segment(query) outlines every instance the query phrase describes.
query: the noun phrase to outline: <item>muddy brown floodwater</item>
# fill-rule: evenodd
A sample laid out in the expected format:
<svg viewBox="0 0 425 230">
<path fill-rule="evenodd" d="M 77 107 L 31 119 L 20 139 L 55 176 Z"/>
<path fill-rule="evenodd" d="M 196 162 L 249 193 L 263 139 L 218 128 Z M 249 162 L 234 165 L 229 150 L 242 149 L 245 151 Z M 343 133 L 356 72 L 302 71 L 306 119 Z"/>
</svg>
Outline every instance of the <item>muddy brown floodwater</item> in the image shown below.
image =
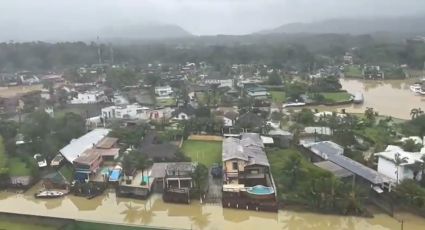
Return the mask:
<svg viewBox="0 0 425 230">
<path fill-rule="evenodd" d="M 354 113 L 364 113 L 367 107 L 371 107 L 381 115 L 390 116 L 397 118 L 406 119 L 410 119 L 410 110 L 413 108 L 420 108 L 424 109 L 425 101 L 425 96 L 419 96 L 410 91 L 409 86 L 414 83 L 418 79 L 398 80 L 391 80 L 377 81 L 367 80 L 345 79 L 340 79 L 343 89 L 344 89 L 353 94 L 357 92 L 362 92 L 364 96 L 364 103 L 359 105 L 328 106 L 323 106 L 313 107 L 322 110 L 340 111 L 342 109 L 346 109 L 347 112 Z"/>
<path fill-rule="evenodd" d="M 107 192 L 103 195 L 90 200 L 69 195 L 63 198 L 46 200 L 35 199 L 33 194 L 37 191 L 35 187 L 23 194 L 19 194 L 8 192 L 0 192 L 0 211 L 5 212 L 17 213 L 88 220 L 112 223 L 165 227 L 176 229 L 242 229 L 246 230 L 271 229 L 307 230 L 312 229 L 317 230 L 344 229 L 363 230 L 367 229 L 378 230 L 388 229 L 395 230 L 401 229 L 401 225 L 397 220 L 375 210 L 373 218 L 365 218 L 315 214 L 307 212 L 298 212 L 283 210 L 278 213 L 267 213 L 241 210 L 225 209 L 218 205 L 202 205 L 197 202 L 193 202 L 189 205 L 166 204 L 162 202 L 161 196 L 154 195 L 146 201 L 134 200 L 117 198 L 112 190 Z M 400 213 L 397 217 L 404 220 L 404 229 L 415 230 L 423 230 L 425 225 L 425 219 L 410 214 Z"/>
</svg>

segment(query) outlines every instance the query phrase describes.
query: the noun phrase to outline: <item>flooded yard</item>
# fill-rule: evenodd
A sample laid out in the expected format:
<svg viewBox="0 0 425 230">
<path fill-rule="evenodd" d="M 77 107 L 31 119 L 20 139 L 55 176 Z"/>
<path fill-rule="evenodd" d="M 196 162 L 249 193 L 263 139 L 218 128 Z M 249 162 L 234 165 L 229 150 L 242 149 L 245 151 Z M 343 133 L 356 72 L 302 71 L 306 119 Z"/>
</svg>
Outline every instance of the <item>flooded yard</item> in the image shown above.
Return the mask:
<svg viewBox="0 0 425 230">
<path fill-rule="evenodd" d="M 42 200 L 34 199 L 33 195 L 37 190 L 33 189 L 23 194 L 0 192 L 0 211 L 5 212 L 47 216 L 72 218 L 80 220 L 89 220 L 112 223 L 138 225 L 142 226 L 163 227 L 185 229 L 242 229 L 246 230 L 271 229 L 313 229 L 317 230 L 340 229 L 374 229 L 378 230 L 389 229 L 399 230 L 402 226 L 399 222 L 385 214 L 375 212 L 375 217 L 370 219 L 364 218 L 329 215 L 321 215 L 307 212 L 281 211 L 277 213 L 268 213 L 229 209 L 224 209 L 218 205 L 202 205 L 195 201 L 190 205 L 181 205 L 164 203 L 159 195 L 154 195 L 146 201 L 116 198 L 114 191 L 106 191 L 104 195 L 89 200 L 80 197 L 69 196 L 59 199 Z M 425 219 L 408 214 L 400 214 L 399 218 L 405 219 L 404 229 L 415 230 L 423 229 L 425 225 Z"/>
<path fill-rule="evenodd" d="M 410 91 L 409 86 L 414 83 L 418 79 L 396 80 L 386 80 L 382 81 L 350 79 L 340 79 L 343 89 L 344 89 L 353 94 L 357 92 L 363 93 L 364 97 L 364 103 L 358 105 L 354 104 L 337 106 L 324 106 L 312 107 L 322 110 L 328 110 L 339 111 L 345 108 L 347 112 L 354 113 L 364 113 L 367 107 L 371 107 L 381 115 L 390 116 L 403 119 L 410 119 L 410 110 L 413 108 L 422 108 L 425 104 L 425 96 L 419 96 Z"/>
</svg>

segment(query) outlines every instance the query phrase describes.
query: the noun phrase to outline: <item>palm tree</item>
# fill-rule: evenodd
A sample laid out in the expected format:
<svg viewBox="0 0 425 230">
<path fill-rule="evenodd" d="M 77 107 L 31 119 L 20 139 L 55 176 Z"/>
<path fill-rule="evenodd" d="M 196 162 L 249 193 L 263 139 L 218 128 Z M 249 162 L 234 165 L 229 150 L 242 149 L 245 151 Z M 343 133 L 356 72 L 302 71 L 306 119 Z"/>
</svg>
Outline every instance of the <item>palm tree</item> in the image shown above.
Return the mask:
<svg viewBox="0 0 425 230">
<path fill-rule="evenodd" d="M 129 178 L 128 177 L 132 174 L 135 164 L 134 160 L 130 152 L 129 154 L 125 155 L 122 162 L 122 166 L 123 168 L 124 174 L 127 178 L 128 183 L 129 182 Z"/>
<path fill-rule="evenodd" d="M 151 162 L 146 159 L 143 155 L 139 154 L 139 156 L 137 160 L 137 166 L 136 164 L 137 169 L 138 169 L 142 171 L 142 180 L 141 185 L 146 185 L 144 184 L 149 183 L 149 181 L 144 181 L 144 173 L 145 169 L 149 167 L 151 164 Z"/>
<path fill-rule="evenodd" d="M 418 117 L 423 114 L 424 114 L 424 111 L 421 110 L 421 108 L 413 108 L 412 110 L 411 108 L 410 115 L 412 120 Z"/>
<path fill-rule="evenodd" d="M 399 166 L 402 164 L 407 162 L 407 157 L 401 157 L 400 153 L 396 153 L 394 157 L 394 162 L 396 166 L 396 173 L 395 171 L 397 178 L 396 182 L 399 183 Z"/>
</svg>

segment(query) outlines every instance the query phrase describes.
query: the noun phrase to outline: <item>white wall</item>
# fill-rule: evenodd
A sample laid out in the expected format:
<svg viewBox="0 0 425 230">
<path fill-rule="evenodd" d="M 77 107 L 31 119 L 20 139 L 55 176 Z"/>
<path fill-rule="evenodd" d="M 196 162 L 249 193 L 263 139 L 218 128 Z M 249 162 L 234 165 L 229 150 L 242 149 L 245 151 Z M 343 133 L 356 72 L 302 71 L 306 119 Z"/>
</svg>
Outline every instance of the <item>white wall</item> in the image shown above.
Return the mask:
<svg viewBox="0 0 425 230">
<path fill-rule="evenodd" d="M 382 157 L 379 157 L 378 164 L 378 172 L 379 172 L 395 180 L 397 179 L 397 168 L 394 162 L 386 159 Z M 399 182 L 400 182 L 405 179 L 413 179 L 414 175 L 413 170 L 412 170 L 406 166 L 399 166 L 398 174 Z M 420 180 L 421 176 L 421 173 L 420 171 L 416 179 Z"/>
</svg>

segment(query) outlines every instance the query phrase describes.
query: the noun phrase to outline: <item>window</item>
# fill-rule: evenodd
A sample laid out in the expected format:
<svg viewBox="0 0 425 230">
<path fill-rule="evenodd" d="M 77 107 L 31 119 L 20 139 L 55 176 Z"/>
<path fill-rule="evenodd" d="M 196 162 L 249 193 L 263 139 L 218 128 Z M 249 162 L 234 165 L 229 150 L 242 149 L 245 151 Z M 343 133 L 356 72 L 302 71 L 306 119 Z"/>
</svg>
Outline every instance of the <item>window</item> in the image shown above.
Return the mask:
<svg viewBox="0 0 425 230">
<path fill-rule="evenodd" d="M 232 162 L 232 169 L 234 170 L 238 170 L 238 162 Z"/>
</svg>

